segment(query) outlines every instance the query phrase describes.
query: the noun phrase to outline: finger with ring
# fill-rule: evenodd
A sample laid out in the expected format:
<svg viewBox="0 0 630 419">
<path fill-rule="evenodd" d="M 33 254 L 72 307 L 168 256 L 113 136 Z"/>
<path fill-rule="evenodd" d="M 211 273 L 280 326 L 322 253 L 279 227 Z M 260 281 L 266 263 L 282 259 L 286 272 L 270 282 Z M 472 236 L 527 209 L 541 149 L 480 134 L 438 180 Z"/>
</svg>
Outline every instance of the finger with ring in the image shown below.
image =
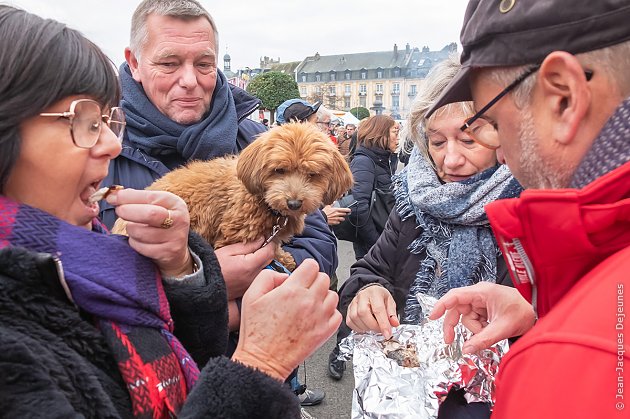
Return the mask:
<svg viewBox="0 0 630 419">
<path fill-rule="evenodd" d="M 166 219 L 161 223 L 160 227 L 166 229 L 170 228 L 173 224 L 174 221 L 173 220 L 171 216 L 171 210 L 166 209 L 168 213 Z"/>
</svg>

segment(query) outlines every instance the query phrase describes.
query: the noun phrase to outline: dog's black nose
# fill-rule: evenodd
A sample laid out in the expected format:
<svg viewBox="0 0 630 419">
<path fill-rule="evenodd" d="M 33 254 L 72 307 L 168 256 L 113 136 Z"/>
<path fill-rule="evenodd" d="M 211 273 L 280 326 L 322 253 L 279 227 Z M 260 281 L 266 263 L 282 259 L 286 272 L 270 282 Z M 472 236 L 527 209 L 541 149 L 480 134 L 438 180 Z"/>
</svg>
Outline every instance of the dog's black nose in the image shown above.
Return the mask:
<svg viewBox="0 0 630 419">
<path fill-rule="evenodd" d="M 291 210 L 297 210 L 301 208 L 302 204 L 302 200 L 288 200 L 287 203 L 288 208 Z"/>
</svg>

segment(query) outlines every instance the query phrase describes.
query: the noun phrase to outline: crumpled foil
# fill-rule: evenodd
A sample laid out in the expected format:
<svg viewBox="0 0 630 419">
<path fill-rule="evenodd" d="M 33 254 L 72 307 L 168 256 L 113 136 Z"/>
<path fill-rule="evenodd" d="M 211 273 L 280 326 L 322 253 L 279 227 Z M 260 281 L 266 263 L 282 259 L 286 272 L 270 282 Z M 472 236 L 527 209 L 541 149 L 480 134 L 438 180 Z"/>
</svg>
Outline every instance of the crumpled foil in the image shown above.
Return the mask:
<svg viewBox="0 0 630 419">
<path fill-rule="evenodd" d="M 489 348 L 474 354 L 462 354 L 463 343 L 473 334 L 460 324 L 456 325 L 454 342 L 448 345 L 443 342 L 443 319 L 429 321 L 427 318 L 437 299 L 423 295 L 417 295 L 426 317 L 420 325 L 402 325 L 393 329 L 393 338 L 403 344 L 414 343 L 420 364 L 417 368 L 402 367 L 394 360 L 386 357 L 380 344 L 384 339 L 383 334 L 371 333 L 353 333 L 341 342 L 339 358 L 346 361 L 352 359 L 355 379 L 355 388 L 353 392 L 352 418 L 437 418 L 440 403 L 445 399 L 451 388 L 465 388 L 467 402 L 484 402 L 494 404 L 495 379 L 501 358 L 508 350 L 507 340 L 502 341 Z"/>
</svg>

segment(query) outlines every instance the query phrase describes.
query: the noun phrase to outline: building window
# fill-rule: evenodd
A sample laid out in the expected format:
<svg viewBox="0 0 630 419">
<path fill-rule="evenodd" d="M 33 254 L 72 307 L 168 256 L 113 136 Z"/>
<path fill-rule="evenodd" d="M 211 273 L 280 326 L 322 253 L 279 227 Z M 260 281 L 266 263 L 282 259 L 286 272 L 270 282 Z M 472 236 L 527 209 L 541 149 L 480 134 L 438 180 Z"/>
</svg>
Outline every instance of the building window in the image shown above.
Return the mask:
<svg viewBox="0 0 630 419">
<path fill-rule="evenodd" d="M 393 96 L 392 99 L 392 108 L 394 109 L 398 109 L 399 107 L 399 96 Z"/>
<path fill-rule="evenodd" d="M 349 84 L 345 84 L 344 88 L 344 92 L 347 94 L 351 94 L 351 85 Z"/>
<path fill-rule="evenodd" d="M 367 87 L 366 84 L 361 84 L 359 87 L 359 93 L 365 95 L 367 91 Z"/>
<path fill-rule="evenodd" d="M 320 74 L 316 74 L 315 77 L 315 81 L 317 82 L 321 82 L 321 76 Z"/>
<path fill-rule="evenodd" d="M 360 96 L 359 99 L 359 106 L 362 107 L 366 107 L 366 96 Z"/>
<path fill-rule="evenodd" d="M 397 68 L 394 68 L 393 72 L 393 76 L 396 77 L 400 77 L 400 68 L 396 67 Z"/>
<path fill-rule="evenodd" d="M 415 85 L 411 85 L 410 88 L 410 94 L 414 96 L 417 94 L 417 86 Z"/>
<path fill-rule="evenodd" d="M 306 96 L 306 91 L 307 93 L 306 87 L 300 87 L 300 92 L 301 96 Z"/>
<path fill-rule="evenodd" d="M 377 85 L 376 83 L 376 94 L 382 94 L 383 92 L 383 85 L 382 83 L 378 83 Z"/>
<path fill-rule="evenodd" d="M 392 95 L 393 94 L 397 95 L 400 94 L 400 83 L 393 83 Z"/>
<path fill-rule="evenodd" d="M 361 79 L 365 80 L 366 78 L 367 80 L 367 71 L 362 71 L 361 74 Z"/>
<path fill-rule="evenodd" d="M 350 108 L 351 106 L 351 102 L 349 97 L 345 97 L 344 100 L 344 107 L 346 110 Z"/>
<path fill-rule="evenodd" d="M 302 82 L 306 82 L 307 80 L 307 76 L 304 74 L 301 75 Z"/>
<path fill-rule="evenodd" d="M 317 86 L 316 85 L 315 90 L 316 95 L 321 95 L 321 86 Z"/>
<path fill-rule="evenodd" d="M 333 72 L 331 72 L 330 75 L 330 81 L 336 81 L 336 74 Z"/>
<path fill-rule="evenodd" d="M 377 79 L 382 79 L 383 77 L 383 70 L 379 68 L 378 70 L 377 68 Z"/>
<path fill-rule="evenodd" d="M 336 102 L 334 97 L 330 97 L 329 100 L 328 107 L 331 109 L 336 109 Z"/>
<path fill-rule="evenodd" d="M 345 78 L 346 80 L 350 80 L 351 78 L 351 73 L 350 71 L 346 71 L 345 74 Z"/>
<path fill-rule="evenodd" d="M 329 86 L 328 90 L 330 95 L 336 95 L 336 86 Z"/>
</svg>

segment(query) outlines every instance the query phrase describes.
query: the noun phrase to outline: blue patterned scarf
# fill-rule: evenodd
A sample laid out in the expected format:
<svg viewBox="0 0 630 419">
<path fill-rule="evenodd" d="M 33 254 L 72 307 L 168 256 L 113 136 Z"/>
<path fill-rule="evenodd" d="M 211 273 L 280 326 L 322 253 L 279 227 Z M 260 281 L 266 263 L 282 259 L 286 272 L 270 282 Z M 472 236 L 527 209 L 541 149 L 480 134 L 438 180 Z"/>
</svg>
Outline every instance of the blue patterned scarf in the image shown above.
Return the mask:
<svg viewBox="0 0 630 419">
<path fill-rule="evenodd" d="M 496 281 L 496 264 L 499 251 L 484 210 L 485 205 L 498 199 L 518 196 L 522 189 L 506 166 L 495 166 L 461 182 L 442 183 L 431 164 L 414 148 L 408 166 L 393 178 L 396 209 L 403 220 L 415 216 L 422 233 L 408 248 L 412 254 L 426 253 L 406 300 L 403 322 L 417 324 L 421 318 L 421 310 L 415 295 L 420 293 L 439 298 L 452 288 L 471 285 L 480 281 Z"/>
<path fill-rule="evenodd" d="M 58 258 L 63 268 L 60 278 L 61 284 L 74 304 L 93 317 L 109 346 L 130 394 L 135 417 L 170 417 L 178 413 L 199 375 L 198 367 L 173 333 L 173 323 L 159 272 L 151 260 L 135 252 L 121 236 L 109 235 L 96 218 L 93 223 L 93 231 L 69 224 L 41 210 L 10 200 L 0 194 L 0 248 L 11 246 L 26 248 L 30 251 L 48 253 Z"/>
<path fill-rule="evenodd" d="M 149 155 L 166 162 L 171 169 L 192 160 L 206 160 L 216 157 L 237 153 L 237 113 L 231 91 L 224 75 L 219 70 L 209 113 L 200 121 L 191 125 L 181 125 L 160 112 L 147 97 L 142 86 L 133 79 L 128 64 L 124 62 L 119 69 L 123 95 L 121 104 L 126 116 L 126 140 Z"/>
</svg>

